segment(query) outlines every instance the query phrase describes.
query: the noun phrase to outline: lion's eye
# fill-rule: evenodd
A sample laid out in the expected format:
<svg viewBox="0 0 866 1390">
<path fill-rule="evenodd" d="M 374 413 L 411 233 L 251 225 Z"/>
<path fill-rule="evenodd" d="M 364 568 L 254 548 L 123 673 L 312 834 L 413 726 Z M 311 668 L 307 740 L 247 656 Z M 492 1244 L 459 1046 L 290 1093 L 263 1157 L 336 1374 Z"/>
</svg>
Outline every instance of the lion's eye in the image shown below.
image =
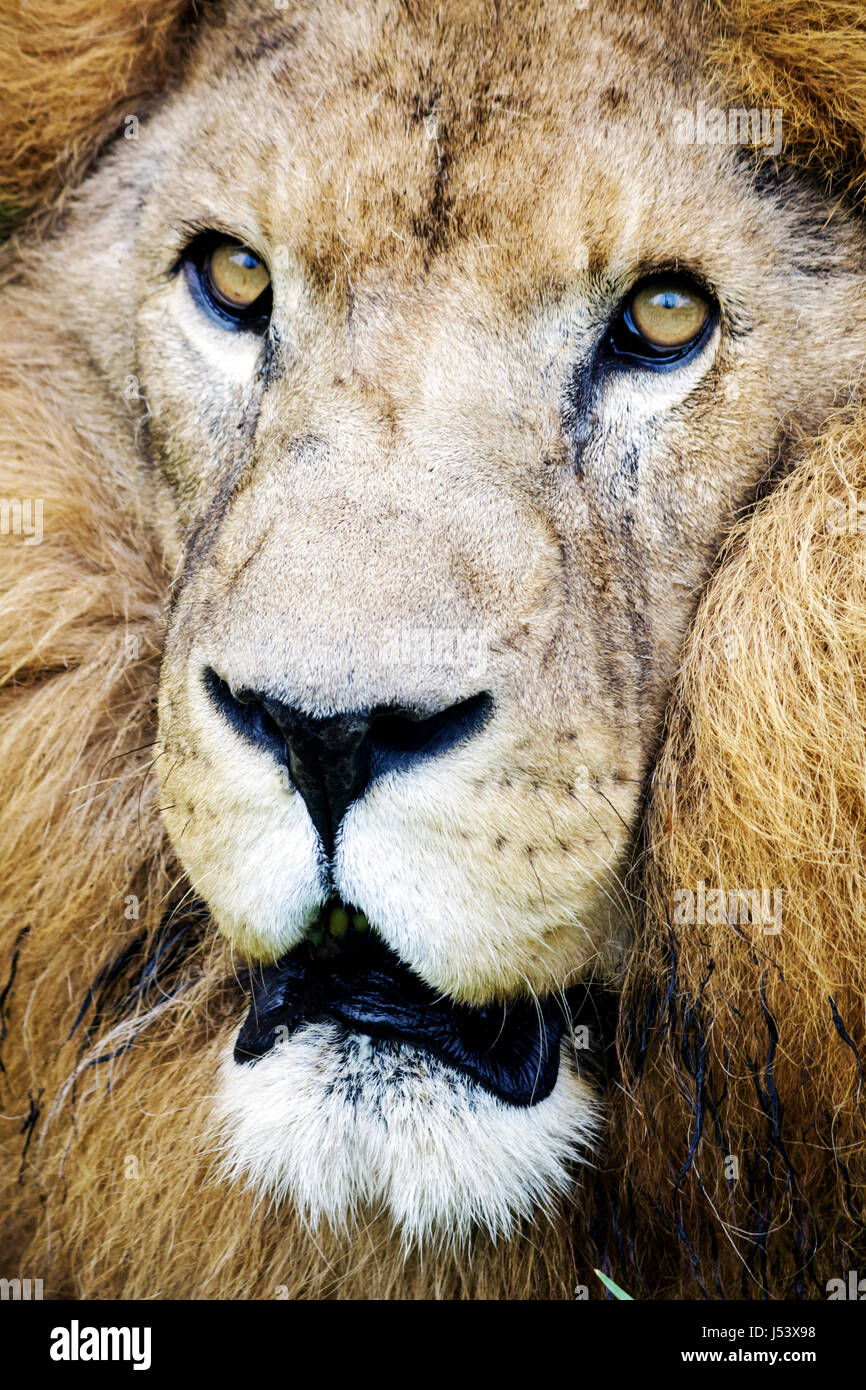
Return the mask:
<svg viewBox="0 0 866 1390">
<path fill-rule="evenodd" d="M 221 236 L 207 236 L 198 240 L 190 249 L 185 259 L 188 278 L 195 297 L 202 308 L 225 327 L 249 327 L 262 332 L 269 320 L 272 306 L 271 278 L 265 262 L 253 251 L 239 242 Z"/>
<path fill-rule="evenodd" d="M 216 246 L 207 260 L 206 269 L 210 291 L 222 307 L 230 311 L 245 311 L 255 304 L 270 285 L 270 278 L 264 263 L 248 248 L 225 242 Z"/>
<path fill-rule="evenodd" d="M 610 346 L 616 356 L 630 359 L 638 365 L 662 367 L 681 361 L 692 353 L 706 338 L 716 316 L 713 304 L 697 286 L 682 276 L 666 275 L 655 277 L 642 283 L 630 295 L 615 324 L 610 337 Z"/>
</svg>

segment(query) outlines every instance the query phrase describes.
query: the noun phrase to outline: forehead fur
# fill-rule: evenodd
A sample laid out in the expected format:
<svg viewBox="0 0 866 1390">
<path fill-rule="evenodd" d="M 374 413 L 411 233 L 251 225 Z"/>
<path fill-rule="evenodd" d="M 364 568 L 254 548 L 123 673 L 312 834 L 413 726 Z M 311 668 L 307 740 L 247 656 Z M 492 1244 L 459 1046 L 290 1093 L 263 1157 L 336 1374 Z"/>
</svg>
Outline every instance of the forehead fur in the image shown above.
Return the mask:
<svg viewBox="0 0 866 1390">
<path fill-rule="evenodd" d="M 45 212 L 68 186 L 76 183 L 101 146 L 110 139 L 130 110 L 142 114 L 181 72 L 188 53 L 188 34 L 216 15 L 226 42 L 249 54 L 273 42 L 274 28 L 296 27 L 300 6 L 274 13 L 275 7 L 253 6 L 225 8 L 193 6 L 189 0 L 138 0 L 133 16 L 124 0 L 30 0 L 0 16 L 0 202 L 4 216 Z M 866 123 L 866 46 L 862 8 L 845 0 L 714 0 L 706 5 L 647 5 L 640 7 L 647 44 L 652 45 L 652 31 L 673 34 L 677 51 L 701 28 L 711 71 L 724 81 L 730 101 L 785 110 L 786 155 L 819 168 L 833 185 L 862 185 Z M 575 26 L 577 6 L 546 6 L 544 23 L 558 9 L 561 24 Z M 478 53 L 490 54 L 494 46 L 483 29 Z M 245 43 L 231 16 L 245 13 Z M 479 20 L 488 17 L 488 8 L 479 6 Z"/>
<path fill-rule="evenodd" d="M 650 228 L 663 222 L 674 245 L 701 217 L 673 140 L 674 107 L 696 96 L 693 72 L 701 65 L 696 37 L 685 15 L 662 9 L 518 5 L 504 13 L 476 5 L 446 4 L 432 12 L 403 5 L 381 10 L 341 1 L 326 7 L 299 4 L 287 14 L 254 3 L 231 7 L 223 24 L 206 28 L 177 118 L 185 146 L 177 158 L 177 178 L 187 198 L 193 169 L 200 192 L 196 214 L 273 247 L 285 244 L 315 268 L 323 284 L 342 284 L 374 262 L 413 271 L 448 247 L 477 267 L 506 262 L 513 294 L 529 255 L 552 281 L 610 260 L 613 247 L 646 226 L 645 253 L 655 255 Z"/>
<path fill-rule="evenodd" d="M 182 90 L 167 94 L 157 129 L 135 149 L 119 140 L 117 156 L 140 185 L 144 167 L 149 194 L 141 211 L 142 246 L 159 276 L 198 228 L 219 228 L 248 242 L 294 285 L 313 284 L 349 326 L 353 370 L 379 327 L 378 366 L 389 343 L 412 338 L 412 300 L 420 275 L 437 295 L 444 329 L 453 313 L 451 285 L 474 294 L 477 316 L 492 328 L 580 282 L 602 297 L 621 294 L 640 272 L 671 264 L 701 276 L 715 289 L 733 328 L 749 328 L 747 310 L 764 318 L 778 289 L 774 276 L 839 268 L 840 241 L 821 232 L 831 211 L 813 191 L 779 176 L 757 183 L 750 154 L 738 147 L 678 143 L 676 112 L 722 96 L 702 66 L 709 38 L 701 6 L 521 4 L 502 12 L 482 5 L 368 7 L 345 0 L 281 9 L 249 0 L 206 15 Z M 114 201 L 127 176 L 109 168 L 105 196 Z"/>
</svg>

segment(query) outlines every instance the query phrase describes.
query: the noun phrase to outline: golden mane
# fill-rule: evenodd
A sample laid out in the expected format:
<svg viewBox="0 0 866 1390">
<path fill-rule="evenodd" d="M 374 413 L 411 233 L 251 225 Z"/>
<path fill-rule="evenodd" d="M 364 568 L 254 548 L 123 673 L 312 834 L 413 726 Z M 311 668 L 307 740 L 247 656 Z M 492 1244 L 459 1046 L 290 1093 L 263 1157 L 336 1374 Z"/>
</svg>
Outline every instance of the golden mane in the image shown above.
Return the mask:
<svg viewBox="0 0 866 1390">
<path fill-rule="evenodd" d="M 622 1124 L 613 1123 L 614 1165 L 624 1176 L 616 1196 L 621 1222 L 637 1231 L 634 1272 L 655 1291 L 716 1297 L 826 1297 L 826 1282 L 863 1263 L 866 1169 L 863 1063 L 866 1053 L 863 845 L 866 826 L 866 684 L 866 561 L 856 506 L 866 493 L 866 415 L 855 385 L 840 381 L 840 410 L 790 474 L 728 540 L 687 642 L 649 797 L 644 883 L 647 907 L 633 951 L 617 1039 L 626 1090 Z M 866 167 L 866 18 L 858 4 L 731 1 L 721 6 L 724 34 L 711 53 L 733 101 L 783 110 L 786 153 L 821 173 L 832 187 L 859 200 Z M 677 922 L 700 885 L 725 892 L 766 890 L 782 917 L 758 926 L 734 922 Z"/>
<path fill-rule="evenodd" d="M 0 348 L 0 438 L 5 498 L 42 499 L 46 531 L 40 545 L 0 544 L 0 717 L 3 955 L 0 965 L 0 1087 L 6 1116 L 1 1194 L 6 1250 L 53 1295 L 148 1297 L 572 1297 L 597 1264 L 637 1296 L 824 1296 L 826 1281 L 866 1262 L 863 1204 L 866 1162 L 862 1093 L 866 1045 L 862 849 L 866 817 L 866 556 L 856 524 L 856 500 L 866 495 L 866 416 L 854 391 L 791 472 L 735 531 L 708 589 L 689 638 L 650 795 L 641 883 L 645 904 L 628 967 L 608 1111 L 610 1148 L 578 1204 L 546 1238 L 498 1248 L 479 1238 L 471 1257 L 405 1258 L 382 1224 L 359 1232 L 349 1248 L 306 1231 L 215 1179 L 207 1146 L 208 1078 L 239 1013 L 233 963 L 186 894 L 160 822 L 151 762 L 163 613 L 172 577 L 153 503 L 116 444 L 111 406 L 92 383 L 83 398 L 72 345 L 62 343 L 46 302 L 15 282 L 13 244 L 3 274 L 10 324 Z M 37 216 L 71 189 L 131 104 L 159 92 L 177 71 L 190 7 L 178 0 L 129 5 L 33 0 L 0 21 L 0 85 L 3 107 L 0 195 L 6 208 Z M 866 168 L 866 23 L 857 4 L 732 2 L 712 62 L 736 99 L 784 109 L 796 155 L 855 197 Z M 677 893 L 709 889 L 781 891 L 781 930 L 775 935 L 749 923 L 680 923 Z"/>
<path fill-rule="evenodd" d="M 824 1295 L 826 1282 L 862 1262 L 866 1153 L 863 1060 L 866 1056 L 863 843 L 866 821 L 866 671 L 866 559 L 861 536 L 848 530 L 849 511 L 866 487 L 866 417 L 846 412 L 731 541 L 687 644 L 665 743 L 653 779 L 648 832 L 650 908 L 634 951 L 620 1035 L 624 1080 L 632 1098 L 620 1130 L 625 1187 L 619 1199 L 640 1205 L 645 1236 L 668 1253 L 660 1277 L 678 1287 L 731 1297 Z M 758 914 L 741 911 L 738 891 L 763 891 Z"/>
<path fill-rule="evenodd" d="M 710 60 L 732 99 L 783 112 L 785 155 L 815 170 L 833 188 L 860 196 L 866 171 L 866 18 L 858 0 L 759 0 L 715 0 L 721 19 L 721 36 L 710 50 Z"/>
<path fill-rule="evenodd" d="M 181 66 L 184 22 L 194 11 L 189 0 L 141 0 L 132 7 L 127 0 L 33 0 L 0 13 L 0 75 L 3 121 L 0 133 L 0 209 L 5 214 L 40 212 L 74 184 L 125 114 L 142 114 L 142 104 L 163 88 Z"/>
</svg>

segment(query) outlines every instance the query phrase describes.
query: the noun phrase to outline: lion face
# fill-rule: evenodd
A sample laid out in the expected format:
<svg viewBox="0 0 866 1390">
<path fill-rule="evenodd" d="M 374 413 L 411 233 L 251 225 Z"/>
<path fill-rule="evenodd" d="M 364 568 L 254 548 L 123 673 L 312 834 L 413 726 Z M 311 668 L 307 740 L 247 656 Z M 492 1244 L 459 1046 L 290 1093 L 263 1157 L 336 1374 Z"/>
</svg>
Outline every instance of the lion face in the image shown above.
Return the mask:
<svg viewBox="0 0 866 1390">
<path fill-rule="evenodd" d="M 800 177 L 761 177 L 737 147 L 678 142 L 675 114 L 709 95 L 699 83 L 700 48 L 687 31 L 606 6 L 528 6 L 490 28 L 486 10 L 418 20 L 335 3 L 324 6 L 231 5 L 221 26 L 204 27 L 190 79 L 91 178 L 53 255 L 71 289 L 70 309 L 152 469 L 179 558 L 160 686 L 160 774 L 165 822 L 192 886 L 252 970 L 253 1011 L 221 1077 L 218 1108 L 231 1173 L 338 1221 L 359 1201 L 387 1206 L 410 1234 L 486 1223 L 494 1232 L 562 1191 L 598 1124 L 598 1103 L 570 1031 L 587 981 L 613 977 L 629 926 L 623 879 L 680 644 L 725 530 L 764 473 L 783 459 L 792 429 L 819 422 L 866 347 L 866 311 L 852 321 L 850 280 L 864 247 L 838 213 L 818 238 L 828 210 Z"/>
</svg>

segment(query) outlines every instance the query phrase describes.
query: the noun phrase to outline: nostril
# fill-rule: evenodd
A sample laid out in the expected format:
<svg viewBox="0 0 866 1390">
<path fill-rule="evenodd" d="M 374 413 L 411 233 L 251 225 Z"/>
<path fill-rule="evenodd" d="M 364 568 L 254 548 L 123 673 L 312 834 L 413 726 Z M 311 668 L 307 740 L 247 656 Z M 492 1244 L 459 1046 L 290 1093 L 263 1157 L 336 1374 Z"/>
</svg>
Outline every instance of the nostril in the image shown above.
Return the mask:
<svg viewBox="0 0 866 1390">
<path fill-rule="evenodd" d="M 482 728 L 493 711 L 493 700 L 489 693 L 482 692 L 431 714 L 422 707 L 382 707 L 364 718 L 373 759 L 378 770 L 385 770 L 385 762 L 389 766 L 446 752 Z M 272 699 L 245 688 L 236 689 L 209 666 L 203 676 L 205 687 L 212 703 L 241 735 L 259 745 L 266 745 L 283 762 L 287 755 L 287 733 L 295 720 L 275 718 L 269 709 L 276 705 L 276 713 L 293 714 L 289 706 L 285 709 Z M 303 723 L 330 725 L 340 721 L 304 719 Z"/>
<path fill-rule="evenodd" d="M 211 668 L 206 668 L 204 675 L 204 684 L 212 703 L 244 738 L 271 751 L 282 762 L 285 757 L 285 738 L 276 721 L 272 718 L 260 697 L 253 692 L 243 689 L 236 691 Z"/>
<path fill-rule="evenodd" d="M 401 762 L 438 755 L 463 742 L 484 725 L 492 714 L 493 700 L 489 693 L 483 692 L 431 715 L 421 710 L 406 709 L 386 710 L 373 718 L 370 729 L 373 767 L 375 771 L 385 771 L 385 765 L 396 767 Z"/>
<path fill-rule="evenodd" d="M 486 691 L 443 709 L 380 704 L 377 708 L 347 710 L 331 715 L 313 715 L 274 696 L 243 688 L 236 689 L 209 666 L 202 675 L 209 701 L 241 737 L 274 757 L 288 772 L 293 789 L 301 796 L 327 855 L 333 856 L 337 833 L 349 805 L 363 796 L 370 781 L 387 772 L 406 770 L 420 762 L 449 751 L 479 730 L 493 712 L 493 699 Z"/>
</svg>

